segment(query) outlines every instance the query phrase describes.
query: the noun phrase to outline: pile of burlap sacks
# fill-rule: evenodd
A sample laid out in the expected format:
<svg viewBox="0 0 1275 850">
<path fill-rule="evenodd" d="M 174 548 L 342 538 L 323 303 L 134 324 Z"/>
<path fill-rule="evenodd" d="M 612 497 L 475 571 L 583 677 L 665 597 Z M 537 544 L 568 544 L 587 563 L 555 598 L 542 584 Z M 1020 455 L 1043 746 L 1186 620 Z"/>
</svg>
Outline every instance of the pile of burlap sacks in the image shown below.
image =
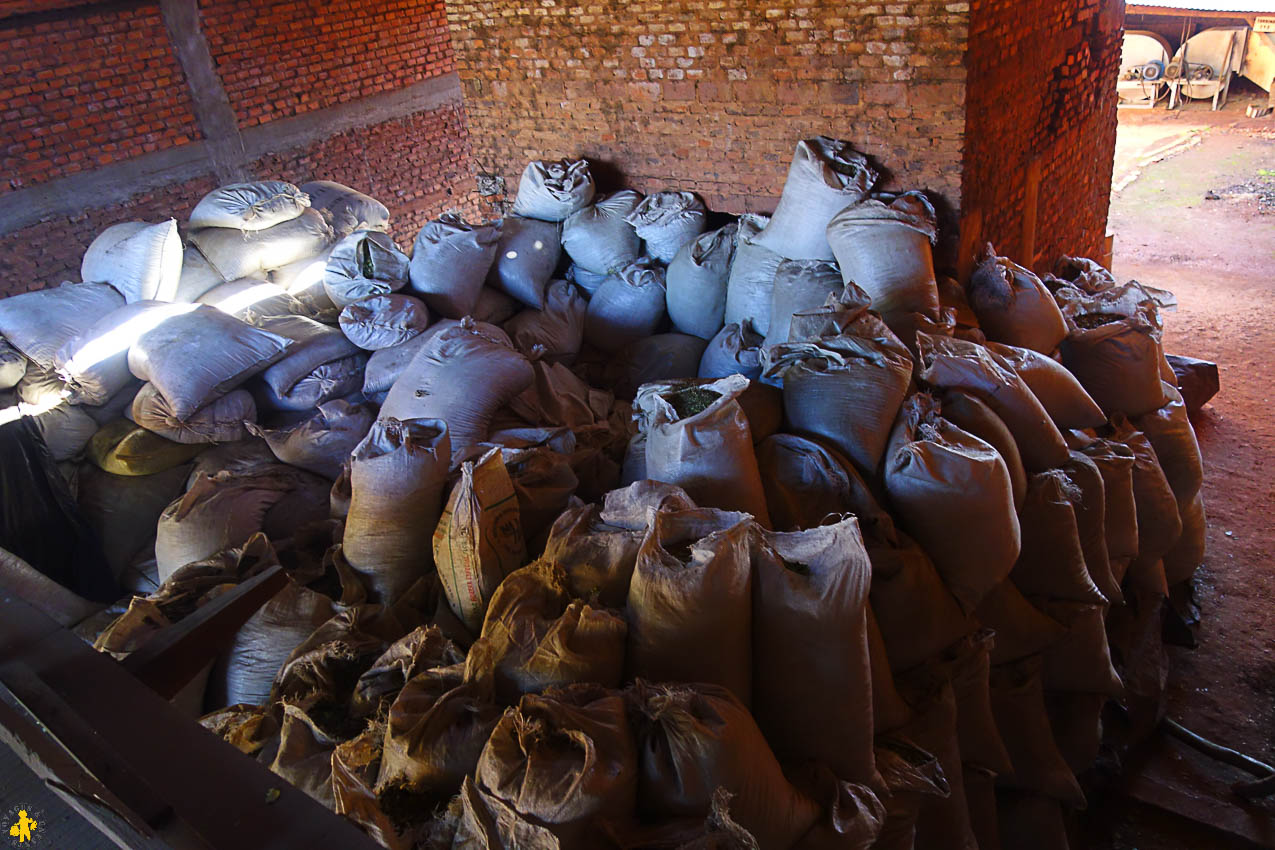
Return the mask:
<svg viewBox="0 0 1275 850">
<path fill-rule="evenodd" d="M 691 192 L 596 194 L 587 161 L 530 163 L 509 216 L 483 225 L 449 214 L 423 227 L 409 256 L 385 233 L 390 215 L 379 202 L 338 184 L 253 183 L 219 188 L 197 206 L 186 224 L 116 224 L 87 248 L 81 282 L 0 300 L 4 383 L 39 424 L 121 582 L 152 574 L 158 584 L 87 631 L 99 648 L 122 657 L 228 588 L 280 563 L 290 580 L 175 701 L 233 744 L 391 847 L 1065 848 L 1064 811 L 1085 806 L 1079 775 L 1098 758 L 1106 716 L 1126 741 L 1155 724 L 1166 674 L 1160 621 L 1170 587 L 1187 581 L 1203 558 L 1202 466 L 1194 435 L 1161 348 L 1161 313 L 1173 297 L 1070 257 L 1043 279 L 989 249 L 965 286 L 934 273 L 935 212 L 922 192 L 874 193 L 876 170 L 845 142 L 822 137 L 800 142 L 774 216 L 711 214 Z"/>
</svg>

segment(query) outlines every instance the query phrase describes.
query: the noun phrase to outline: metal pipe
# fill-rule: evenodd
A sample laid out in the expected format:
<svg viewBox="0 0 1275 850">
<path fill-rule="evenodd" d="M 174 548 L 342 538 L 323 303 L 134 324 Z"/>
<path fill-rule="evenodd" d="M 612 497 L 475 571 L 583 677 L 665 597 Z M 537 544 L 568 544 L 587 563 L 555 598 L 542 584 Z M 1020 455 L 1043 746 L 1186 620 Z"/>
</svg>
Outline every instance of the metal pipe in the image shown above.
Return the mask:
<svg viewBox="0 0 1275 850">
<path fill-rule="evenodd" d="M 1188 729 L 1173 719 L 1165 717 L 1162 722 L 1169 735 L 1187 744 L 1207 756 L 1245 771 L 1257 777 L 1257 781 L 1240 781 L 1232 785 L 1232 790 L 1236 793 L 1249 798 L 1257 798 L 1275 793 L 1275 767 L 1232 749 L 1213 742 Z"/>
</svg>

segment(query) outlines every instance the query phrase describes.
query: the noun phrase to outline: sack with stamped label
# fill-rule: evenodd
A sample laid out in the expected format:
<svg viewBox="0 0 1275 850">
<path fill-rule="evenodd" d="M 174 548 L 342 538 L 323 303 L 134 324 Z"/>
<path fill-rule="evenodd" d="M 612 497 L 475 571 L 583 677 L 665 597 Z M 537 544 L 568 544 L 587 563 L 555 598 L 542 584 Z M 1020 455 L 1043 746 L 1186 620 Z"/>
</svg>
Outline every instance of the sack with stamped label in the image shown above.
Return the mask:
<svg viewBox="0 0 1275 850">
<path fill-rule="evenodd" d="M 468 461 L 462 465 L 460 479 L 454 488 L 434 533 L 433 544 L 436 568 L 451 609 L 474 634 L 479 633 L 489 601 L 503 577 L 524 565 L 526 553 L 517 498 L 499 448 L 492 448 L 476 462 Z"/>
</svg>

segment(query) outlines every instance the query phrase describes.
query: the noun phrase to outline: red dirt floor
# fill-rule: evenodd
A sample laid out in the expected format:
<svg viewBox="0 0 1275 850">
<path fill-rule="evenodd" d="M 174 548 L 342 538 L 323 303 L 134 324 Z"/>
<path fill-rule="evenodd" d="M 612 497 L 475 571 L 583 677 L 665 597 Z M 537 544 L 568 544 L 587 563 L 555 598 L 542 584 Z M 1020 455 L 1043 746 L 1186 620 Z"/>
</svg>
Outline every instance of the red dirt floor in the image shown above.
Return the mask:
<svg viewBox="0 0 1275 850">
<path fill-rule="evenodd" d="M 1208 526 L 1206 562 L 1196 576 L 1196 600 L 1201 613 L 1197 649 L 1170 647 L 1168 714 L 1203 736 L 1275 765 L 1275 478 L 1275 423 L 1270 412 L 1275 392 L 1268 372 L 1275 346 L 1275 118 L 1245 119 L 1243 107 L 1259 98 L 1236 98 L 1225 110 L 1213 114 L 1202 102 L 1178 111 L 1121 112 L 1115 182 L 1138 175 L 1113 198 L 1109 227 L 1115 235 L 1113 270 L 1118 281 L 1132 279 L 1177 293 L 1179 309 L 1165 315 L 1165 351 L 1218 362 L 1222 391 L 1193 419 L 1204 459 L 1204 489 Z M 1245 842 L 1142 805 L 1114 799 L 1091 800 L 1085 833 L 1072 847 L 1151 850 L 1275 846 L 1275 841 Z M 1175 743 L 1166 748 L 1175 774 L 1198 777 L 1211 793 L 1193 793 L 1218 820 L 1232 823 L 1275 818 L 1275 797 L 1245 808 L 1227 792 L 1226 783 L 1246 777 L 1236 769 L 1217 769 Z"/>
</svg>

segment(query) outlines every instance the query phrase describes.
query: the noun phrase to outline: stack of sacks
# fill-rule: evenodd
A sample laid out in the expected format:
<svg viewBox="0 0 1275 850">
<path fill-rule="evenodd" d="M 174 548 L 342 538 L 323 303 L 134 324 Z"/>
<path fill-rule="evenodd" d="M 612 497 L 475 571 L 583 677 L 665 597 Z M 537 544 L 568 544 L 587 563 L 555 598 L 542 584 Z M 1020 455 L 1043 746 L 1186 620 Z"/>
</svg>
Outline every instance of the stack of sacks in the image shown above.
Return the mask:
<svg viewBox="0 0 1275 850">
<path fill-rule="evenodd" d="M 910 345 L 915 331 L 944 321 L 930 249 L 937 237 L 937 222 L 934 209 L 923 193 L 913 191 L 896 195 L 884 194 L 865 199 L 842 210 L 827 225 L 827 237 L 846 283 L 854 282 L 871 296 L 873 307 L 904 342 Z"/>
<path fill-rule="evenodd" d="M 149 594 L 103 648 L 132 651 L 131 622 L 174 622 L 211 596 L 188 582 L 233 583 L 251 575 L 265 534 L 294 583 L 193 689 L 211 728 L 389 846 L 712 846 L 964 848 L 1014 846 L 1026 823 L 1060 847 L 1063 812 L 1085 802 L 1076 779 L 1097 757 L 1104 704 L 1121 700 L 1137 732 L 1150 727 L 1163 685 L 1162 604 L 1204 558 L 1200 450 L 1160 348 L 1161 311 L 1172 298 L 1072 257 L 1045 281 L 989 249 L 966 287 L 934 272 L 935 211 L 922 193 L 873 194 L 876 171 L 843 141 L 821 137 L 799 143 L 775 216 L 745 215 L 709 230 L 703 202 L 685 191 L 597 195 L 585 160 L 529 163 L 510 216 L 481 225 L 448 214 L 423 226 L 408 258 L 384 232 L 387 212 L 351 189 L 314 186 L 342 233 L 285 269 L 257 267 L 238 293 L 322 260 L 319 290 L 295 305 L 271 291 L 260 308 L 165 305 L 90 282 L 34 295 L 64 301 L 65 327 L 27 333 L 36 299 L 0 301 L 0 376 L 32 399 L 50 386 L 64 410 L 127 399 L 142 430 L 117 421 L 88 446 L 95 474 L 80 477 L 100 528 L 111 493 L 152 518 L 110 538 L 112 563 L 135 567 L 151 553 L 165 586 Z M 212 332 L 229 352 L 195 368 L 171 335 Z M 123 354 L 92 339 L 146 326 Z M 256 652 L 262 659 L 249 686 L 233 674 Z"/>
<path fill-rule="evenodd" d="M 357 190 L 333 181 L 313 181 L 300 185 L 299 190 L 309 197 L 311 209 L 329 214 L 334 231 L 342 238 L 356 231 L 386 231 L 389 226 L 390 214 L 388 209 L 379 201 Z"/>
<path fill-rule="evenodd" d="M 194 301 L 222 284 L 248 280 L 266 282 L 268 276 L 279 273 L 280 290 L 299 295 L 309 292 L 314 282 L 306 280 L 306 286 L 296 286 L 292 278 L 299 267 L 314 262 L 328 251 L 336 240 L 336 233 L 323 214 L 312 208 L 309 196 L 293 185 L 281 180 L 227 185 L 215 190 L 203 198 L 192 211 L 188 223 L 188 246 L 183 267 L 180 300 Z M 235 293 L 226 291 L 226 299 Z"/>
<path fill-rule="evenodd" d="M 96 422 L 83 408 L 70 404 L 73 389 L 58 375 L 56 358 L 59 351 L 78 348 L 75 343 L 105 315 L 123 307 L 125 298 L 109 285 L 96 283 L 64 284 L 60 287 L 31 292 L 0 300 L 0 333 L 6 341 L 5 353 L 4 392 L 7 396 L 5 421 L 24 415 L 34 417 L 56 461 L 65 461 L 79 454 L 96 430 Z"/>
<path fill-rule="evenodd" d="M 261 328 L 291 342 L 286 355 L 263 371 L 259 381 L 254 382 L 252 390 L 260 408 L 273 411 L 308 411 L 329 400 L 358 392 L 363 384 L 367 356 L 339 329 L 302 316 L 281 316 L 262 320 Z"/>
<path fill-rule="evenodd" d="M 822 438 L 848 458 L 865 477 L 876 480 L 890 430 L 910 385 L 913 365 L 909 352 L 878 316 L 868 310 L 863 291 L 847 286 L 839 297 L 829 297 L 825 306 L 791 316 L 788 341 L 763 348 L 762 359 L 766 378 L 782 381 L 786 428 L 793 432 Z"/>
<path fill-rule="evenodd" d="M 248 453 L 273 464 L 268 447 L 249 434 L 269 435 L 291 465 L 278 464 L 260 474 L 277 479 L 267 527 L 276 537 L 327 513 L 327 490 L 372 420 L 359 398 L 367 349 L 408 339 L 429 321 L 419 310 L 374 303 L 347 324 L 356 346 L 339 329 L 306 318 L 316 310 L 265 278 L 296 264 L 319 262 L 321 273 L 334 237 L 323 216 L 311 209 L 307 195 L 288 183 L 266 182 L 223 187 L 202 199 L 190 216 L 191 241 L 184 252 L 176 223 L 127 222 L 107 228 L 86 250 L 81 269 L 85 282 L 0 300 L 2 391 L 14 401 L 3 416 L 33 415 L 73 487 L 80 482 L 80 506 L 101 539 L 108 562 L 129 587 L 156 581 L 155 538 L 166 506 L 187 490 L 191 459 L 214 443 L 253 447 Z M 212 553 L 262 528 L 260 509 L 235 517 L 242 503 L 209 497 L 218 485 L 192 496 L 182 516 L 199 515 Z M 324 205 L 369 228 L 384 228 L 389 214 L 380 203 L 338 184 L 324 184 Z M 360 271 L 381 266 L 375 254 L 355 247 L 351 261 Z M 327 306 L 320 274 L 314 278 Z"/>
</svg>

